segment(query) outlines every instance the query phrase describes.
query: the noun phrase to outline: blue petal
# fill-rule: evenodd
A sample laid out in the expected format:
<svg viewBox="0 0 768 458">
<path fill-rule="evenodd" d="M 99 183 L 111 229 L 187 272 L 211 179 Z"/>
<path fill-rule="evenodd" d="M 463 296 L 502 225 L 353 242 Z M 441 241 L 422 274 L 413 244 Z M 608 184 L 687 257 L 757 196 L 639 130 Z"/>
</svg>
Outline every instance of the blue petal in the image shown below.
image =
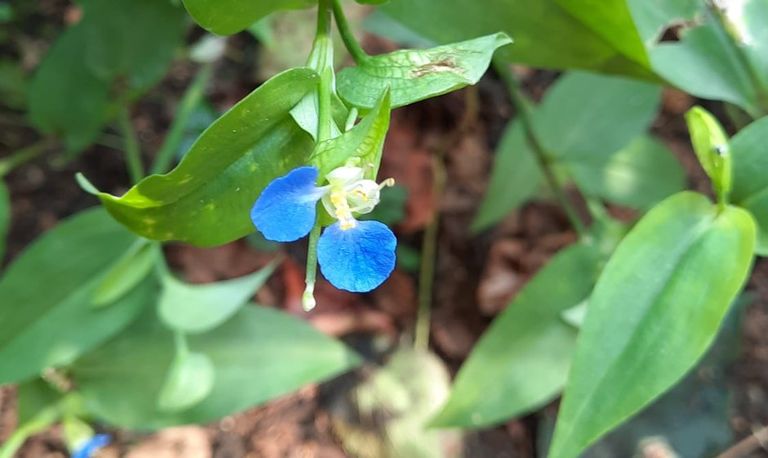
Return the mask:
<svg viewBox="0 0 768 458">
<path fill-rule="evenodd" d="M 91 458 L 95 452 L 109 444 L 111 440 L 110 436 L 106 434 L 97 434 L 92 437 L 72 454 L 72 458 Z"/>
<path fill-rule="evenodd" d="M 297 240 L 307 235 L 315 223 L 317 201 L 322 197 L 323 191 L 315 185 L 318 175 L 318 168 L 306 166 L 294 169 L 284 176 L 275 179 L 264 189 L 252 208 L 250 217 L 256 228 L 263 234 L 266 239 L 279 242 L 288 242 Z"/>
<path fill-rule="evenodd" d="M 395 267 L 395 250 L 397 242 L 395 236 L 387 226 L 377 221 L 358 221 L 356 228 L 341 230 L 339 223 L 334 224 L 325 229 L 318 242 L 317 254 L 321 270 L 326 279 L 337 288 L 353 292 L 365 292 L 373 290 L 387 279 Z"/>
</svg>

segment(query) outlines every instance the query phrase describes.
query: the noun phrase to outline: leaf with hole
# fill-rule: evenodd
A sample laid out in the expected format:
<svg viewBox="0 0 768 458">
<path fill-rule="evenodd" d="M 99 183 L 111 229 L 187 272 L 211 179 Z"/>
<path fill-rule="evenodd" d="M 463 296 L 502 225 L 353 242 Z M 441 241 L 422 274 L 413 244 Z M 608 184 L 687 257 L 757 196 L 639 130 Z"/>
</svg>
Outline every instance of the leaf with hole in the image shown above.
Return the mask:
<svg viewBox="0 0 768 458">
<path fill-rule="evenodd" d="M 752 263 L 755 240 L 755 226 L 752 218 L 746 211 L 733 207 L 719 208 L 702 195 L 684 191 L 667 199 L 645 215 L 620 244 L 605 267 L 590 298 L 586 317 L 577 341 L 576 350 L 560 410 L 553 442 L 548 457 L 553 458 L 577 457 L 591 443 L 626 420 L 670 388 L 692 368 L 710 345 L 725 314 L 747 279 Z"/>
</svg>

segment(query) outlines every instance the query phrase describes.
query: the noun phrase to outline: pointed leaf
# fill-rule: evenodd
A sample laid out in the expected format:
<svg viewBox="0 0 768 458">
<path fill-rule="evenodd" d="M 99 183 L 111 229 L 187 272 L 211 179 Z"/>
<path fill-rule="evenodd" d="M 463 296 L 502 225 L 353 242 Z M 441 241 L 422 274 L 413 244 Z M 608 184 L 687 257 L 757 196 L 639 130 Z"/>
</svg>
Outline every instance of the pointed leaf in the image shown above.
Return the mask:
<svg viewBox="0 0 768 458">
<path fill-rule="evenodd" d="M 249 306 L 242 309 L 226 323 L 210 332 L 190 337 L 188 346 L 210 358 L 215 370 L 214 386 L 209 395 L 199 403 L 182 412 L 162 412 L 157 408 L 156 401 L 174 356 L 173 336 L 156 317 L 154 310 L 148 311 L 122 334 L 106 345 L 80 359 L 72 369 L 72 375 L 85 400 L 86 406 L 95 416 L 113 425 L 129 428 L 155 429 L 171 425 L 194 423 L 207 423 L 231 414 L 263 403 L 297 389 L 306 384 L 320 382 L 348 370 L 359 363 L 358 357 L 339 342 L 321 334 L 303 321 L 281 312 L 263 307 Z"/>
<path fill-rule="evenodd" d="M 95 289 L 92 299 L 92 303 L 96 308 L 112 304 L 132 289 L 147 276 L 154 266 L 157 258 L 156 247 L 144 240 L 138 240 L 106 273 Z"/>
<path fill-rule="evenodd" d="M 138 234 L 152 240 L 179 240 L 202 246 L 222 244 L 244 236 L 254 230 L 249 217 L 249 211 L 260 192 L 269 182 L 304 162 L 311 148 L 311 139 L 292 120 L 288 112 L 318 82 L 316 73 L 308 69 L 292 69 L 275 76 L 238 103 L 209 127 L 194 144 L 181 163 L 167 175 L 153 175 L 145 178 L 120 198 L 106 193 L 98 194 L 107 210 L 119 221 Z"/>
<path fill-rule="evenodd" d="M 222 35 L 230 35 L 246 29 L 258 20 L 275 11 L 309 7 L 316 3 L 316 0 L 261 0 L 253 1 L 231 0 L 183 0 L 184 5 L 196 22 L 209 31 Z"/>
<path fill-rule="evenodd" d="M 94 292 L 103 280 L 104 273 L 135 243 L 136 238 L 115 222 L 100 208 L 81 213 L 65 221 L 38 240 L 18 257 L 0 279 L 0 384 L 24 380 L 34 376 L 47 367 L 69 364 L 83 353 L 98 345 L 127 326 L 150 301 L 155 289 L 153 282 L 145 282 L 137 286 L 109 307 L 98 309 L 93 308 Z"/>
<path fill-rule="evenodd" d="M 559 253 L 530 281 L 487 330 L 457 374 L 450 397 L 439 413 L 432 421 L 432 425 L 444 427 L 480 427 L 492 425 L 535 409 L 552 400 L 565 384 L 576 338 L 576 330 L 562 320 L 561 314 L 587 298 L 597 278 L 601 257 L 595 249 L 586 245 L 576 244 Z"/>
<path fill-rule="evenodd" d="M 184 283 L 168 275 L 163 278 L 163 289 L 160 299 L 158 312 L 161 319 L 170 328 L 187 333 L 196 333 L 209 331 L 218 326 L 236 313 L 263 285 L 274 270 L 275 265 L 271 264 L 263 269 L 240 278 L 213 283 L 196 285 Z"/>
<path fill-rule="evenodd" d="M 734 203 L 750 211 L 758 224 L 759 230 L 757 253 L 768 257 L 768 172 L 768 155 L 766 149 L 768 142 L 768 117 L 763 117 L 748 126 L 731 139 L 731 150 L 733 157 L 734 186 L 732 196 Z"/>
<path fill-rule="evenodd" d="M 581 329 L 558 420 L 549 458 L 577 457 L 592 442 L 637 412 L 680 380 L 704 353 L 716 334 L 721 321 L 746 280 L 751 266 L 755 240 L 755 224 L 748 213 L 735 207 L 719 208 L 702 195 L 686 192 L 668 198 L 648 213 L 623 240 L 606 266 L 590 299 L 586 319 Z"/>
<path fill-rule="evenodd" d="M 386 89 L 390 88 L 392 108 L 396 108 L 429 98 L 447 93 L 477 83 L 485 72 L 496 49 L 511 43 L 511 39 L 505 33 L 498 33 L 465 41 L 423 50 L 400 50 L 388 54 L 368 57 L 353 67 L 346 68 L 337 76 L 337 87 L 340 95 L 344 100 L 357 107 L 368 108 L 374 107 Z"/>
<path fill-rule="evenodd" d="M 730 194 L 732 178 L 732 162 L 728 138 L 720 124 L 714 116 L 702 108 L 697 106 L 689 110 L 685 116 L 694 150 L 701 164 L 711 181 L 716 194 L 724 199 Z"/>
<path fill-rule="evenodd" d="M 166 412 L 178 412 L 189 408 L 199 403 L 207 397 L 213 389 L 215 378 L 215 370 L 211 361 L 206 355 L 197 353 L 186 353 L 175 357 L 166 379 L 160 391 L 157 403 L 159 410 Z"/>
</svg>

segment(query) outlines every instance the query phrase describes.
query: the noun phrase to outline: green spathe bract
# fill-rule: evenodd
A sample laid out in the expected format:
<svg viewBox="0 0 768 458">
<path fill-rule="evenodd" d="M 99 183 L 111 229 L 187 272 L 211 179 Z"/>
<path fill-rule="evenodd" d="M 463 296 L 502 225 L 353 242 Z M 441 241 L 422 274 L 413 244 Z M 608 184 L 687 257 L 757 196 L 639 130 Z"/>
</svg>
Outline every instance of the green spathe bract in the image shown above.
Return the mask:
<svg viewBox="0 0 768 458">
<path fill-rule="evenodd" d="M 689 370 L 703 354 L 716 334 L 721 320 L 746 280 L 751 267 L 755 240 L 755 226 L 752 218 L 746 211 L 730 206 L 721 209 L 703 196 L 692 192 L 683 192 L 670 197 L 651 210 L 623 240 L 606 266 L 590 299 L 586 318 L 579 335 L 576 352 L 558 417 L 550 458 L 573 458 L 598 438 L 628 418 L 667 390 Z"/>
<path fill-rule="evenodd" d="M 178 240 L 197 245 L 210 246 L 222 244 L 247 235 L 254 230 L 248 216 L 249 210 L 261 191 L 272 179 L 305 162 L 312 148 L 310 136 L 300 129 L 290 117 L 289 111 L 307 93 L 317 85 L 318 76 L 313 70 L 298 67 L 282 73 L 272 78 L 242 100 L 211 125 L 194 144 L 181 163 L 167 175 L 153 175 L 144 179 L 120 198 L 106 193 L 98 194 L 107 210 L 119 221 L 138 234 L 153 240 Z"/>
</svg>

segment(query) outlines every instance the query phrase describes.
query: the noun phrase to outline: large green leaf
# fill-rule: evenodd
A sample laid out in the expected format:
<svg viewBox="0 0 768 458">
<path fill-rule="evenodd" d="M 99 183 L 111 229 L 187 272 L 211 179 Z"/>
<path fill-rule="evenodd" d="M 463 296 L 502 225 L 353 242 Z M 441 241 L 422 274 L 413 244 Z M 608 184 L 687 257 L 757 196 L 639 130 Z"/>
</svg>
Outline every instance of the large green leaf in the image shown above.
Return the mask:
<svg viewBox="0 0 768 458">
<path fill-rule="evenodd" d="M 655 116 L 660 98 L 660 88 L 655 85 L 623 78 L 603 76 L 584 72 L 570 72 L 558 80 L 546 94 L 540 106 L 533 110 L 532 118 L 536 134 L 544 149 L 544 153 L 551 162 L 563 162 L 567 166 L 580 166 L 601 170 L 605 168 L 612 154 L 624 147 L 647 129 Z M 541 174 L 521 127 L 509 127 L 498 150 L 488 190 L 473 225 L 476 230 L 492 225 L 533 195 Z"/>
<path fill-rule="evenodd" d="M 153 429 L 176 424 L 205 423 L 265 402 L 294 390 L 306 384 L 324 380 L 343 372 L 358 364 L 358 357 L 337 341 L 321 334 L 299 319 L 265 307 L 251 306 L 242 309 L 223 325 L 208 333 L 193 336 L 188 340 L 191 351 L 206 354 L 213 364 L 215 376 L 214 388 L 201 402 L 186 410 L 175 412 L 161 412 L 155 404 L 174 355 L 173 336 L 157 319 L 153 310 L 146 313 L 121 335 L 106 345 L 80 359 L 73 368 L 72 375 L 84 397 L 87 409 L 100 418 L 114 425 L 129 428 Z"/>
<path fill-rule="evenodd" d="M 94 73 L 104 80 L 112 80 L 118 77 L 125 77 L 133 88 L 146 88 L 163 76 L 176 50 L 181 44 L 186 23 L 183 9 L 165 0 L 83 0 L 84 16 L 82 23 L 87 38 L 86 61 Z"/>
<path fill-rule="evenodd" d="M 734 203 L 749 210 L 758 223 L 759 231 L 757 252 L 764 256 L 768 256 L 768 172 L 768 151 L 766 147 L 768 143 L 768 117 L 764 117 L 748 126 L 733 137 L 730 144 L 733 161 L 733 183 L 732 198 Z"/>
<path fill-rule="evenodd" d="M 212 32 L 223 35 L 229 35 L 244 30 L 260 19 L 271 13 L 279 10 L 298 9 L 312 6 L 317 0 L 256 0 L 252 1 L 234 0 L 182 0 L 193 19 L 204 28 Z"/>
<path fill-rule="evenodd" d="M 631 416 L 674 385 L 701 357 L 715 336 L 722 319 L 747 278 L 751 266 L 755 240 L 755 224 L 749 213 L 735 207 L 719 208 L 702 195 L 686 192 L 668 198 L 648 213 L 620 244 L 605 268 L 590 299 L 586 318 L 578 338 L 576 352 L 567 384 L 549 458 L 577 457 L 593 441 Z"/>
<path fill-rule="evenodd" d="M 69 151 L 79 151 L 89 145 L 99 133 L 106 121 L 109 102 L 109 82 L 97 77 L 86 64 L 84 51 L 88 44 L 88 35 L 83 25 L 79 24 L 65 31 L 51 48 L 34 75 L 29 90 L 29 116 L 33 125 L 44 133 L 59 135 L 63 138 Z"/>
<path fill-rule="evenodd" d="M 6 238 L 9 228 L 11 220 L 11 204 L 7 188 L 4 182 L 0 180 L 0 263 L 5 253 L 6 242 Z"/>
<path fill-rule="evenodd" d="M 170 275 L 163 276 L 163 289 L 160 299 L 158 312 L 161 319 L 170 328 L 187 333 L 196 333 L 209 331 L 224 322 L 237 312 L 263 285 L 274 270 L 274 264 L 248 275 L 234 279 L 205 284 L 188 284 L 178 280 Z"/>
<path fill-rule="evenodd" d="M 649 209 L 659 202 L 673 194 L 684 190 L 686 186 L 686 175 L 680 163 L 664 144 L 650 136 L 644 134 L 610 157 L 606 163 L 599 162 L 595 164 L 585 161 L 566 164 L 569 172 L 578 185 L 580 190 L 586 194 L 613 203 L 643 210 Z"/>
<path fill-rule="evenodd" d="M 637 46 L 624 41 L 631 33 L 623 31 L 634 26 L 625 17 L 612 14 L 608 17 L 612 30 L 622 29 L 622 39 L 610 37 L 608 31 L 596 31 L 579 19 L 587 14 L 572 15 L 577 6 L 569 6 L 567 12 L 554 0 L 487 0 L 480 2 L 473 0 L 393 0 L 380 9 L 416 32 L 439 43 L 449 43 L 502 31 L 507 33 L 516 41 L 500 53 L 506 60 L 538 67 L 562 69 L 577 68 L 651 78 L 652 74 L 636 55 Z M 631 56 L 624 54 L 627 50 L 632 50 Z"/>
<path fill-rule="evenodd" d="M 152 175 L 142 180 L 120 198 L 106 193 L 98 194 L 107 210 L 119 221 L 138 234 L 153 240 L 179 240 L 202 246 L 222 244 L 246 235 L 254 230 L 249 217 L 249 211 L 262 189 L 272 180 L 304 162 L 311 150 L 311 138 L 296 125 L 288 112 L 317 82 L 317 74 L 310 69 L 292 69 L 273 77 L 238 103 L 209 127 L 194 144 L 181 163 L 167 175 Z"/>
<path fill-rule="evenodd" d="M 556 396 L 565 384 L 576 339 L 576 330 L 562 320 L 561 313 L 587 299 L 598 276 L 601 257 L 593 247 L 576 244 L 557 254 L 526 286 L 497 318 L 485 333 L 459 371 L 449 399 L 432 423 L 444 427 L 478 427 L 492 425 L 539 407 Z"/>
<path fill-rule="evenodd" d="M 117 224 L 101 208 L 79 214 L 62 223 L 37 241 L 16 259 L 0 280 L 0 383 L 20 381 L 34 376 L 47 367 L 70 363 L 81 354 L 96 346 L 126 326 L 152 298 L 156 288 L 150 281 L 142 283 L 109 307 L 98 309 L 93 307 L 94 293 L 107 269 L 136 241 L 136 237 Z"/>
<path fill-rule="evenodd" d="M 386 89 L 390 90 L 392 108 L 399 107 L 432 97 L 450 92 L 478 82 L 487 69 L 494 52 L 499 48 L 513 42 L 505 33 L 497 33 L 470 40 L 422 50 L 414 49 L 400 50 L 387 54 L 368 57 L 361 61 L 354 67 L 349 67 L 340 72 L 337 79 L 337 87 L 340 95 L 344 100 L 357 107 L 368 108 L 374 107 Z"/>
</svg>

